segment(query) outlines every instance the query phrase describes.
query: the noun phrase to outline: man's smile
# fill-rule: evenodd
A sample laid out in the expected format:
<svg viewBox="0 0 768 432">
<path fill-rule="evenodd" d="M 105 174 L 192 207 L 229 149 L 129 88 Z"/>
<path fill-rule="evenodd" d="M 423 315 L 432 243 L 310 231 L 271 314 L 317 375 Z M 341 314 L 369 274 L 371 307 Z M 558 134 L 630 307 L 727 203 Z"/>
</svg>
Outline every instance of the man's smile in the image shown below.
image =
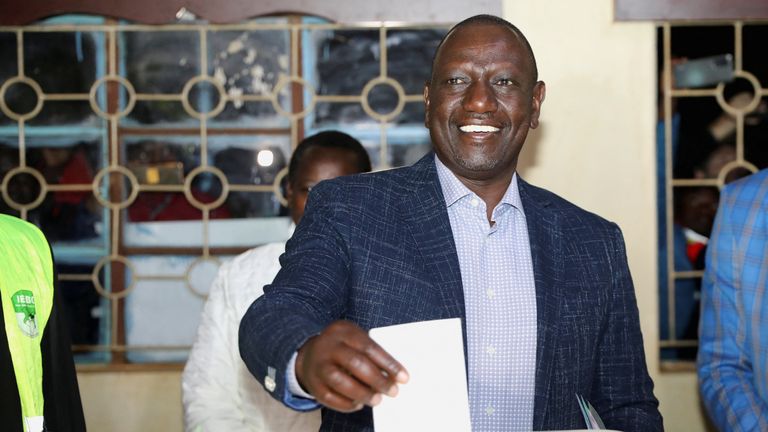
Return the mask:
<svg viewBox="0 0 768 432">
<path fill-rule="evenodd" d="M 491 133 L 498 132 L 499 128 L 494 126 L 486 125 L 464 125 L 459 127 L 460 130 L 465 133 Z"/>
</svg>

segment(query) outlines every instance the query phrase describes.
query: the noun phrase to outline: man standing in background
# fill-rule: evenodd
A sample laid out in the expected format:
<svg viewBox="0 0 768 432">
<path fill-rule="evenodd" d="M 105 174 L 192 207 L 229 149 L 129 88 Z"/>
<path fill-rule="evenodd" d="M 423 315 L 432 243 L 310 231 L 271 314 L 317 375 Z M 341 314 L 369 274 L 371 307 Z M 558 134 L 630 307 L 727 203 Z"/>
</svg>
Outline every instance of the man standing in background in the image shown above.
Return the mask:
<svg viewBox="0 0 768 432">
<path fill-rule="evenodd" d="M 729 184 L 722 191 L 719 209 L 707 250 L 706 267 L 702 288 L 702 302 L 698 362 L 698 378 L 703 401 L 713 421 L 721 431 L 768 431 L 768 169 Z"/>
<path fill-rule="evenodd" d="M 185 431 L 194 432 L 302 432 L 317 431 L 320 421 L 318 413 L 299 413 L 288 409 L 270 397 L 248 371 L 238 353 L 237 336 L 240 319 L 249 305 L 262 293 L 263 286 L 271 282 L 280 268 L 278 258 L 285 249 L 285 242 L 267 244 L 250 250 L 223 264 L 206 301 L 198 332 L 182 377 Z M 325 131 L 306 138 L 295 149 L 288 167 L 286 197 L 293 224 L 298 223 L 303 214 L 308 192 L 320 182 L 340 176 L 371 171 L 371 164 L 367 152 L 357 140 L 346 134 L 334 131 Z"/>
</svg>

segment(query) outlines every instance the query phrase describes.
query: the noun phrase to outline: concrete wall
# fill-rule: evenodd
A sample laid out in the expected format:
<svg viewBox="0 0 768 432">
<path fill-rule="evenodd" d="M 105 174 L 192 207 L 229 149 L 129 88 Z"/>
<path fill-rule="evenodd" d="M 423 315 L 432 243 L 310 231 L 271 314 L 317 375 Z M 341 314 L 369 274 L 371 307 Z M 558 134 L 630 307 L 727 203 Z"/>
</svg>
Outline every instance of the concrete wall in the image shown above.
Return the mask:
<svg viewBox="0 0 768 432">
<path fill-rule="evenodd" d="M 181 385 L 181 372 L 132 372 L 86 372 L 78 374 L 79 386 L 88 430 L 94 432 L 173 432 L 182 430 Z"/>
<path fill-rule="evenodd" d="M 649 364 L 668 431 L 705 431 L 704 417 L 700 410 L 693 372 L 660 373 L 658 363 L 658 316 L 656 284 L 656 247 L 654 166 L 655 98 L 655 33 L 653 23 L 614 23 L 612 0 L 506 0 L 504 4 L 504 16 L 520 27 L 530 40 L 538 59 L 541 78 L 547 83 L 547 98 L 543 106 L 542 125 L 530 138 L 521 160 L 521 173 L 530 182 L 550 189 L 581 206 L 618 223 L 624 232 L 637 295 Z M 180 372 L 119 373 L 80 373 L 80 382 L 89 430 L 96 431 L 181 431 Z"/>
</svg>

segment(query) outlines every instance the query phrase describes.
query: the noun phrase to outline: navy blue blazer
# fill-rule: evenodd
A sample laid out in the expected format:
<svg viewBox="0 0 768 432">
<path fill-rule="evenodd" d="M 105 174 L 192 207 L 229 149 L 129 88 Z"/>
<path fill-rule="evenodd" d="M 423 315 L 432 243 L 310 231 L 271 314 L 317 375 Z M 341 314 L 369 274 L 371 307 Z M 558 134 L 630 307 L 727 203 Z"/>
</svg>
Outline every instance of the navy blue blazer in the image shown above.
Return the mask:
<svg viewBox="0 0 768 432">
<path fill-rule="evenodd" d="M 291 355 L 308 339 L 336 319 L 352 320 L 364 329 L 409 322 L 465 316 L 459 263 L 445 204 L 432 153 L 410 167 L 325 181 L 313 189 L 303 217 L 281 258 L 282 268 L 273 283 L 265 287 L 265 294 L 254 302 L 242 319 L 239 336 L 240 354 L 253 375 L 278 399 L 296 408 L 308 407 L 287 393 L 285 371 Z M 585 425 L 576 400 L 576 393 L 585 397 L 597 410 L 608 428 L 626 431 L 662 431 L 662 421 L 645 361 L 637 308 L 622 235 L 617 226 L 560 198 L 519 179 L 519 189 L 526 216 L 535 276 L 538 327 L 533 430 L 580 429 Z M 324 409 L 321 431 L 373 431 L 371 410 L 366 408 L 350 415 Z"/>
</svg>

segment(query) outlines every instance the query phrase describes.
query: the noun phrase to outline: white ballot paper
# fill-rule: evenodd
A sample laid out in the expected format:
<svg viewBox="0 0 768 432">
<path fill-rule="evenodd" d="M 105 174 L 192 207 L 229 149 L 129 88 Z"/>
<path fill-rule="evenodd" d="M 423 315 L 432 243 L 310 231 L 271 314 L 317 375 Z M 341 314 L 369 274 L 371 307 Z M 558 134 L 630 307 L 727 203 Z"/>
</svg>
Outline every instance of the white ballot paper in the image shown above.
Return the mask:
<svg viewBox="0 0 768 432">
<path fill-rule="evenodd" d="M 406 368 L 410 376 L 409 383 L 399 385 L 399 394 L 393 398 L 383 396 L 381 404 L 373 408 L 374 428 L 376 432 L 420 432 L 427 431 L 470 432 L 471 428 L 461 323 L 459 318 L 418 322 L 371 329 L 368 335 Z"/>
</svg>

